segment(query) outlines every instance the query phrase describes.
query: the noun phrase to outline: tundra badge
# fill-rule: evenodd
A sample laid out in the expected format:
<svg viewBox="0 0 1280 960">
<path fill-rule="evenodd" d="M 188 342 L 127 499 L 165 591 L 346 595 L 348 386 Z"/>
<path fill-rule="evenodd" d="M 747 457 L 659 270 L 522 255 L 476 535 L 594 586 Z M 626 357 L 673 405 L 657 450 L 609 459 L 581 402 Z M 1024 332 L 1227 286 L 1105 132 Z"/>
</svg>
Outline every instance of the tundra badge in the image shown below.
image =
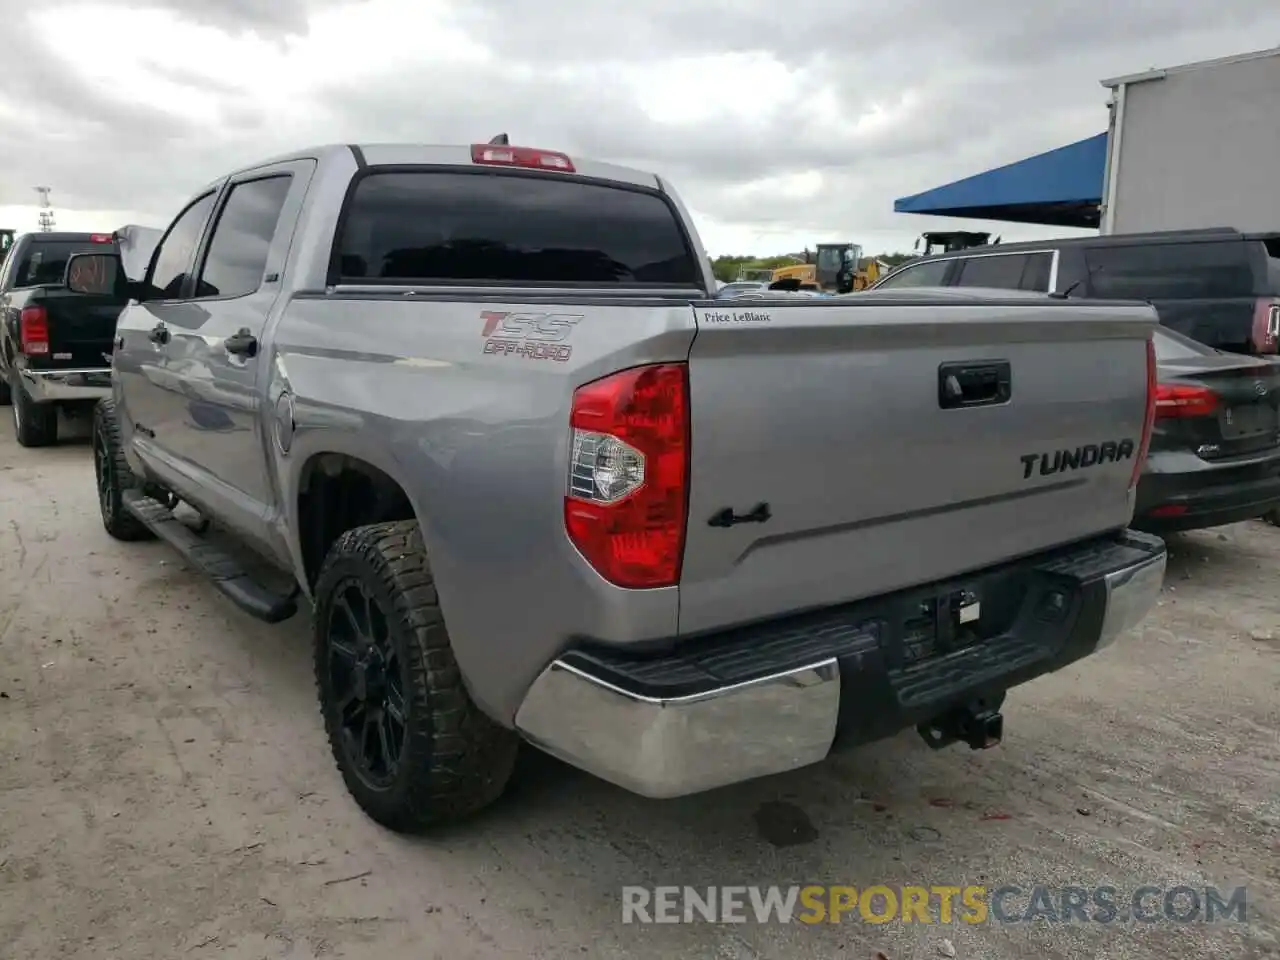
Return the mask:
<svg viewBox="0 0 1280 960">
<path fill-rule="evenodd" d="M 1048 476 L 1062 472 L 1088 468 L 1104 463 L 1128 460 L 1134 455 L 1136 444 L 1132 439 L 1128 438 L 1078 446 L 1072 449 L 1062 449 L 1052 452 L 1025 454 L 1020 457 L 1023 468 L 1023 479 L 1029 479 L 1038 463 L 1040 476 Z"/>
</svg>

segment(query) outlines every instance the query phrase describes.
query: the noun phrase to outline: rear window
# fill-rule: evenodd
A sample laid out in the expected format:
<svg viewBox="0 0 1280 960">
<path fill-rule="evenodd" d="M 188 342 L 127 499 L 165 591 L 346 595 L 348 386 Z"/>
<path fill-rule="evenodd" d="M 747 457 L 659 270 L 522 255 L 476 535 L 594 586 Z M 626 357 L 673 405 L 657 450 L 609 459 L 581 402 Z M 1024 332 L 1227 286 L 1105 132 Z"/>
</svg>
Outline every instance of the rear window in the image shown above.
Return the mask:
<svg viewBox="0 0 1280 960">
<path fill-rule="evenodd" d="M 73 254 L 86 253 L 97 254 L 115 252 L 115 246 L 102 243 L 91 243 L 87 241 L 35 241 L 28 246 L 21 260 L 17 265 L 12 284 L 16 288 L 63 284 L 68 260 Z"/>
<path fill-rule="evenodd" d="M 1249 257 L 1250 245 L 1244 241 L 1171 243 L 1124 247 L 1095 247 L 1084 250 L 1092 296 L 1121 299 L 1168 300 L 1252 297 L 1254 292 L 1254 279 Z"/>
<path fill-rule="evenodd" d="M 672 207 L 657 193 L 556 177 L 428 171 L 372 173 L 356 183 L 339 241 L 339 273 L 344 280 L 420 283 L 476 282 L 487 283 L 701 286 L 703 277 Z"/>
</svg>

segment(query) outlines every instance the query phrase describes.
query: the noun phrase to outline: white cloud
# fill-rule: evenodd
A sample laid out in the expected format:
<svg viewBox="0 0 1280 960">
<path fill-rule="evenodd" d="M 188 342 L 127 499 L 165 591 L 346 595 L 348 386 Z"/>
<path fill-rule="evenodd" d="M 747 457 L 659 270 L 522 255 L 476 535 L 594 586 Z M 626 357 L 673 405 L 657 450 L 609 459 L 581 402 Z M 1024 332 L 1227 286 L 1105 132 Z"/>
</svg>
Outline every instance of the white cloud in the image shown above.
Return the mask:
<svg viewBox="0 0 1280 960">
<path fill-rule="evenodd" d="M 1199 0 L 1091 0 L 1059 8 L 998 0 L 957 5 L 938 0 L 904 0 L 870 17 L 833 8 L 829 0 L 792 0 L 784 9 L 763 0 L 639 0 L 620 6 L 589 0 L 367 0 L 136 0 L 0 2 L 7 27 L 7 75 L 0 89 L 0 148 L 6 160 L 0 196 L 0 226 L 34 227 L 34 185 L 50 184 L 60 228 L 99 229 L 125 222 L 162 223 L 200 184 L 238 165 L 311 143 L 392 140 L 470 142 L 507 130 L 515 140 L 640 166 L 668 175 L 697 214 L 706 244 L 715 252 L 777 252 L 831 240 L 853 240 L 869 251 L 907 249 L 920 230 L 946 226 L 990 229 L 1010 240 L 1064 233 L 1052 228 L 989 226 L 892 214 L 892 200 L 1101 131 L 1107 123 L 1099 77 L 1250 49 L 1280 35 L 1280 8 L 1268 0 L 1216 0 L 1210 18 Z"/>
</svg>

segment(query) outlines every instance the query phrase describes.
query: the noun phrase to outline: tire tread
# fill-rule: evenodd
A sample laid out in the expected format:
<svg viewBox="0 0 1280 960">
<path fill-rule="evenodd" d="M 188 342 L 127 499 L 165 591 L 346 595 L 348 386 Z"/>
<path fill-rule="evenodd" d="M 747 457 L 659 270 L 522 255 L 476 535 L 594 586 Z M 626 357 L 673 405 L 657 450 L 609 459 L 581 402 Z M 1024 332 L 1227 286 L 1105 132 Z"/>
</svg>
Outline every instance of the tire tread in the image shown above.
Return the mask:
<svg viewBox="0 0 1280 960">
<path fill-rule="evenodd" d="M 109 535 L 118 540 L 129 542 L 152 540 L 155 536 L 144 524 L 125 509 L 120 501 L 124 490 L 135 489 L 138 485 L 125 457 L 121 440 L 115 401 L 110 398 L 104 398 L 95 405 L 93 417 L 93 442 L 95 458 L 100 444 L 105 445 L 113 466 L 116 507 L 111 516 L 102 513 L 103 525 Z"/>
<path fill-rule="evenodd" d="M 394 521 L 355 528 L 342 534 L 330 550 L 317 579 L 314 665 L 326 730 L 337 766 L 354 798 L 373 819 L 396 832 L 415 832 L 468 817 L 497 800 L 510 778 L 519 742 L 514 732 L 495 723 L 475 706 L 466 690 L 453 653 L 418 522 Z M 347 769 L 339 729 L 326 702 L 326 643 L 320 614 L 325 593 L 351 573 L 352 565 L 377 579 L 391 599 L 388 621 L 392 631 L 400 629 L 406 642 L 408 666 L 406 764 L 398 782 L 386 791 L 372 791 Z"/>
</svg>

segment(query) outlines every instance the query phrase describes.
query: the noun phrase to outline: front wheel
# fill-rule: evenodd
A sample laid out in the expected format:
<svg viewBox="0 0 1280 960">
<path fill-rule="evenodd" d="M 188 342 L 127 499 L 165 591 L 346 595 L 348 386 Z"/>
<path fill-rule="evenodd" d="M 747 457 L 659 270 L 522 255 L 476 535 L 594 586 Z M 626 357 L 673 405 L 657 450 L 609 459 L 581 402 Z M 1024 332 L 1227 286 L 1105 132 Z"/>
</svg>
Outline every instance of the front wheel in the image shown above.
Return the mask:
<svg viewBox="0 0 1280 960">
<path fill-rule="evenodd" d="M 418 525 L 414 520 L 363 526 L 343 533 L 329 551 L 315 588 L 314 661 L 320 704 L 332 752 L 349 792 L 372 819 L 397 832 L 414 832 L 471 815 L 497 799 L 510 779 L 518 747 L 518 735 L 487 718 L 470 700 L 454 658 Z"/>
<path fill-rule="evenodd" d="M 96 404 L 93 415 L 92 438 L 96 485 L 102 520 L 105 529 L 113 538 L 124 541 L 150 540 L 155 535 L 123 507 L 123 492 L 138 486 L 123 453 L 114 400 L 104 398 Z"/>
</svg>

